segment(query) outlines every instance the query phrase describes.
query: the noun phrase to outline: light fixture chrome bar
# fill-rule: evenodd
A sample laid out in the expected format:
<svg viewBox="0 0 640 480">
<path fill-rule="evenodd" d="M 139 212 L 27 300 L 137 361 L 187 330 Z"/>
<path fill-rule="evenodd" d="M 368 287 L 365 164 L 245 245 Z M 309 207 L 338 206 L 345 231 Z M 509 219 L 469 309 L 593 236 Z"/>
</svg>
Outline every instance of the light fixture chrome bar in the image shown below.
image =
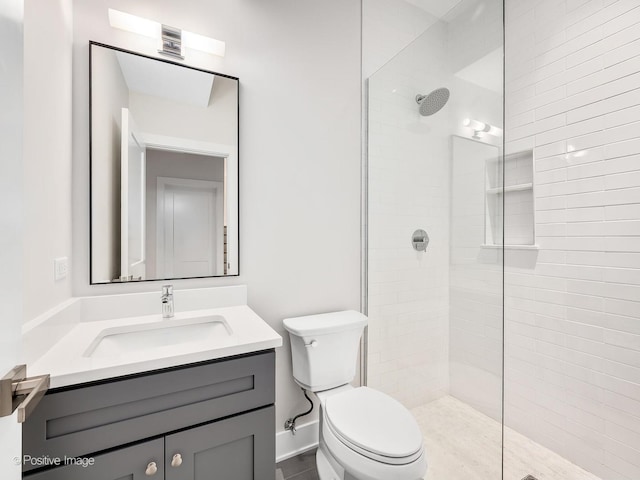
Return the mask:
<svg viewBox="0 0 640 480">
<path fill-rule="evenodd" d="M 108 9 L 109 22 L 112 27 L 153 38 L 157 39 L 161 37 L 163 46 L 162 50 L 158 50 L 159 53 L 177 58 L 184 59 L 182 48 L 193 49 L 219 56 L 224 57 L 226 47 L 225 42 L 191 32 L 166 25 L 161 24 L 152 20 L 116 10 L 112 9 Z"/>
<path fill-rule="evenodd" d="M 162 24 L 161 31 L 162 49 L 158 51 L 159 53 L 177 58 L 184 59 L 182 52 L 182 33 L 181 29 Z"/>
</svg>

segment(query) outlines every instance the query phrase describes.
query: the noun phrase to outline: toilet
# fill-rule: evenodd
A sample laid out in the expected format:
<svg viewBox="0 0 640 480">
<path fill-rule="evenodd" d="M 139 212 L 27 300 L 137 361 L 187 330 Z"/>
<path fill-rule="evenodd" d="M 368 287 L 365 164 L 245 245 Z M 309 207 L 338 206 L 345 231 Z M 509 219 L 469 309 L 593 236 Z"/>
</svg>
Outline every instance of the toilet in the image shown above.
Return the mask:
<svg viewBox="0 0 640 480">
<path fill-rule="evenodd" d="M 284 319 L 283 323 L 290 336 L 294 380 L 303 388 L 314 393 L 319 401 L 320 408 L 319 443 L 316 460 L 320 480 L 421 480 L 426 473 L 427 464 L 421 431 L 411 413 L 398 401 L 383 393 L 368 387 L 354 387 L 349 384 L 355 377 L 358 351 L 362 333 L 367 323 L 367 317 L 356 311 L 342 311 L 337 312 Z"/>
</svg>

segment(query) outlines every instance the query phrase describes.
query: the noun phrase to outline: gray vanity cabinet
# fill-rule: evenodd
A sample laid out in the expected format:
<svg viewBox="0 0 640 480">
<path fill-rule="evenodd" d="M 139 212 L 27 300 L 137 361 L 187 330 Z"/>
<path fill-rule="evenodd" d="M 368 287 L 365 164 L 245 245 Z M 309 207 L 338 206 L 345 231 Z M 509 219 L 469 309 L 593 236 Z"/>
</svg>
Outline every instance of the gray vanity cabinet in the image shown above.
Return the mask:
<svg viewBox="0 0 640 480">
<path fill-rule="evenodd" d="M 69 465 L 57 467 L 46 471 L 32 474 L 27 477 L 31 480 L 138 480 L 160 479 L 164 478 L 164 466 L 163 462 L 164 448 L 164 442 L 162 438 L 137 445 L 94 457 L 95 465 L 84 467 L 76 465 Z M 151 462 L 156 464 L 157 471 L 154 476 L 148 476 L 145 472 Z"/>
<path fill-rule="evenodd" d="M 259 447 L 272 442 L 273 432 L 273 407 L 267 408 L 192 429 L 166 437 L 165 450 L 165 458 L 166 480 L 261 480 L 274 479 L 275 473 L 273 451 Z M 176 455 L 180 455 L 182 462 L 179 466 L 171 466 Z M 258 475 L 255 472 L 265 472 Z"/>
<path fill-rule="evenodd" d="M 94 459 L 95 464 L 90 466 L 66 465 L 43 467 L 26 463 L 23 467 L 23 480 L 211 480 L 275 480 L 275 351 L 268 350 L 234 357 L 178 367 L 62 389 L 48 393 L 23 427 L 23 454 L 35 458 L 77 458 Z M 147 469 L 152 461 L 156 468 Z"/>
</svg>

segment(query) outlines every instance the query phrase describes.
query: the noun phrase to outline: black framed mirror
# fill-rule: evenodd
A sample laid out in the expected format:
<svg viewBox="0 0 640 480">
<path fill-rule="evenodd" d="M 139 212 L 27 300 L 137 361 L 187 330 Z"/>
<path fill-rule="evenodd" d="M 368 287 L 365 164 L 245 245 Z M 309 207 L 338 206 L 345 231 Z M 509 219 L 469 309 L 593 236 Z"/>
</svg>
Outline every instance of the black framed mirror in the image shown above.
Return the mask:
<svg viewBox="0 0 640 480">
<path fill-rule="evenodd" d="M 92 284 L 239 275 L 239 78 L 148 56 L 95 42 L 90 42 L 90 178 L 90 278 Z"/>
</svg>

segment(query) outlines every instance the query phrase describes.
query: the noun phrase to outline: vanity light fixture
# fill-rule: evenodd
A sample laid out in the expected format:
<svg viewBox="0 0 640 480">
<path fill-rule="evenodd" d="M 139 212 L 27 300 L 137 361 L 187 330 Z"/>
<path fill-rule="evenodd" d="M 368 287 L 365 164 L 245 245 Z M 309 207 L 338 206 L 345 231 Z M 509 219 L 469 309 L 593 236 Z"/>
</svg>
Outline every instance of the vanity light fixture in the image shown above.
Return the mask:
<svg viewBox="0 0 640 480">
<path fill-rule="evenodd" d="M 179 58 L 183 58 L 183 48 L 193 49 L 219 56 L 224 57 L 225 53 L 225 42 L 208 37 L 169 26 L 144 18 L 113 9 L 108 9 L 109 21 L 112 27 L 124 30 L 149 37 L 158 39 L 161 43 L 162 48 L 158 52 L 164 54 Z"/>
<path fill-rule="evenodd" d="M 503 132 L 501 128 L 482 122 L 468 118 L 463 120 L 463 126 L 470 128 L 474 131 L 472 138 L 476 139 L 480 139 L 486 134 L 498 137 L 502 136 Z"/>
<path fill-rule="evenodd" d="M 162 24 L 161 31 L 162 49 L 157 51 L 158 53 L 183 59 L 182 50 L 182 39 L 183 35 L 181 30 L 167 25 Z"/>
</svg>

